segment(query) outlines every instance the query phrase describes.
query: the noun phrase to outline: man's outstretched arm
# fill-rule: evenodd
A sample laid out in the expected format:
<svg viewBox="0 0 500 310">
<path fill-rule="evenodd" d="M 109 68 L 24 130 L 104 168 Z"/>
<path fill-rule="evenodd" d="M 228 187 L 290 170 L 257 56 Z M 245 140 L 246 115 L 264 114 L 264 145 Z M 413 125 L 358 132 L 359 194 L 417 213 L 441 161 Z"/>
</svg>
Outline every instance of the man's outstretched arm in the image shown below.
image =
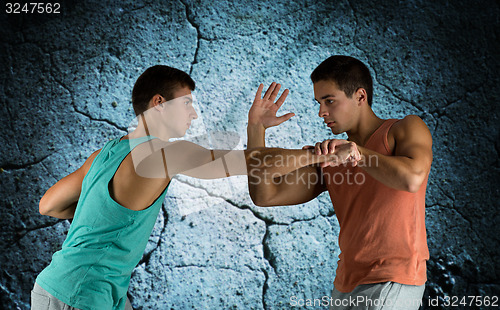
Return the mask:
<svg viewBox="0 0 500 310">
<path fill-rule="evenodd" d="M 145 178 L 164 178 L 167 174 L 170 179 L 177 174 L 181 174 L 202 179 L 211 179 L 222 178 L 230 176 L 251 174 L 257 178 L 268 181 L 282 177 L 301 168 L 333 160 L 337 157 L 331 154 L 327 155 L 316 155 L 311 151 L 276 148 L 254 148 L 246 150 L 212 150 L 188 141 L 177 141 L 173 143 L 158 141 L 154 146 L 159 149 L 151 154 L 141 154 L 132 150 L 135 154 L 134 163 L 137 174 Z"/>
</svg>

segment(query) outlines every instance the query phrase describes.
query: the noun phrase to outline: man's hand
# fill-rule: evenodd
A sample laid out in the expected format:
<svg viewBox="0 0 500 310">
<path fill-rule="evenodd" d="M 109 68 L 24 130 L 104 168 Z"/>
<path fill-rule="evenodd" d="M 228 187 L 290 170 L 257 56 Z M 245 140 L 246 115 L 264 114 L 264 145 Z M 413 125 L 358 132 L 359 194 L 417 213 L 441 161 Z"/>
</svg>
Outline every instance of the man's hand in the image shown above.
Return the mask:
<svg viewBox="0 0 500 310">
<path fill-rule="evenodd" d="M 318 142 L 313 146 L 304 146 L 303 149 L 314 149 L 315 155 L 331 155 L 329 160 L 324 162 L 320 164 L 320 167 L 323 168 L 330 166 L 337 166 L 351 162 L 354 168 L 361 159 L 361 156 L 356 144 L 354 142 L 350 142 L 346 140 L 336 139 L 329 139 L 322 142 Z"/>
<path fill-rule="evenodd" d="M 276 126 L 286 121 L 295 115 L 294 113 L 290 113 L 277 117 L 276 114 L 279 109 L 284 102 L 289 92 L 287 88 L 275 103 L 274 102 L 282 85 L 273 82 L 262 98 L 262 92 L 264 85 L 260 84 L 258 89 L 252 106 L 249 112 L 248 121 L 248 125 L 262 125 L 266 129 L 270 127 Z"/>
</svg>

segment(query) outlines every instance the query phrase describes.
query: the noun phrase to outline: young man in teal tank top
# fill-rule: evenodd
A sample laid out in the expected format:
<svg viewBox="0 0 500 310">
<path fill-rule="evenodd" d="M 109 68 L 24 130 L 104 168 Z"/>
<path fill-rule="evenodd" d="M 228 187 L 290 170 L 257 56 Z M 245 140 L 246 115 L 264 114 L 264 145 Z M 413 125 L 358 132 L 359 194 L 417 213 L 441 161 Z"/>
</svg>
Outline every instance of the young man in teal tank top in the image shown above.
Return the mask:
<svg viewBox="0 0 500 310">
<path fill-rule="evenodd" d="M 137 128 L 124 137 L 110 141 L 89 157 L 81 167 L 52 186 L 41 199 L 39 206 L 41 214 L 63 219 L 73 218 L 68 235 L 60 250 L 54 254 L 50 265 L 39 274 L 32 292 L 32 309 L 132 309 L 126 296 L 132 270 L 140 260 L 172 177 L 179 174 L 208 179 L 247 174 L 247 167 L 253 178 L 280 177 L 304 166 L 327 162 L 331 164 L 339 158 L 335 155 L 315 155 L 311 150 L 291 150 L 258 148 L 246 151 L 210 150 L 186 141 L 168 142 L 172 138 L 182 137 L 193 121 L 197 118 L 191 93 L 195 88 L 195 83 L 185 72 L 166 66 L 155 66 L 146 70 L 135 83 L 132 94 L 133 107 L 138 119 Z M 274 82 L 261 99 L 262 84 L 258 91 L 251 111 L 266 111 L 272 124 L 277 125 L 291 118 L 291 114 L 276 119 L 276 112 L 283 103 L 287 95 L 286 90 L 277 101 L 279 87 Z M 291 154 L 300 160 L 287 168 L 274 163 Z M 344 158 L 353 155 L 345 152 Z"/>
</svg>

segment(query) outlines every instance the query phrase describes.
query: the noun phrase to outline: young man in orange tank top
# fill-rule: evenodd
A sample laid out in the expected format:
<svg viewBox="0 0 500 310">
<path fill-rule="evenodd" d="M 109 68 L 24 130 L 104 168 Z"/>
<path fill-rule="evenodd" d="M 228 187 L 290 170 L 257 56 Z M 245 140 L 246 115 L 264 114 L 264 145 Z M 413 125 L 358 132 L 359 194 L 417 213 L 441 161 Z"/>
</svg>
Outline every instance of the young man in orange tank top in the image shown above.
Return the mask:
<svg viewBox="0 0 500 310">
<path fill-rule="evenodd" d="M 285 176 L 276 178 L 271 182 L 263 182 L 249 175 L 249 190 L 254 203 L 260 206 L 294 205 L 312 200 L 321 193 L 328 190 L 340 225 L 339 245 L 341 250 L 334 287 L 329 304 L 332 309 L 418 309 L 422 300 L 426 278 L 426 262 L 429 257 L 426 239 L 425 220 L 425 192 L 432 159 L 432 137 L 425 123 L 417 116 L 411 115 L 399 120 L 383 120 L 376 116 L 372 109 L 373 82 L 368 68 L 359 60 L 346 56 L 332 56 L 320 64 L 311 75 L 314 86 L 315 99 L 319 104 L 319 115 L 334 134 L 347 133 L 348 140 L 329 139 L 303 148 L 314 150 L 316 155 L 332 154 L 339 156 L 339 160 L 300 168 Z M 276 107 L 255 102 L 249 113 L 248 138 L 248 148 L 265 147 L 265 129 L 276 125 Z"/>
</svg>

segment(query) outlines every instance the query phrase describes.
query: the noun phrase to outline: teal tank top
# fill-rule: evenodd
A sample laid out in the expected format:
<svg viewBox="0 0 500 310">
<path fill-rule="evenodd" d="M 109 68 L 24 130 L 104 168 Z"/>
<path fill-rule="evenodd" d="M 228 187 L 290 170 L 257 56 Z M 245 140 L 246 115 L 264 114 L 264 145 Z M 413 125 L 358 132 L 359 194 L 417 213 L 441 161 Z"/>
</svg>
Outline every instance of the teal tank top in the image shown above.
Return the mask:
<svg viewBox="0 0 500 310">
<path fill-rule="evenodd" d="M 83 181 L 80 195 L 73 220 L 61 250 L 55 253 L 49 266 L 40 273 L 36 280 L 38 284 L 61 301 L 75 308 L 96 310 L 117 309 L 124 309 L 131 273 L 140 260 L 144 251 L 166 193 L 168 186 L 150 207 L 140 211 L 133 211 L 118 204 L 109 194 L 109 184 L 121 163 L 134 147 L 153 138 L 149 136 L 135 139 L 118 141 L 119 139 L 109 141 L 95 158 Z"/>
</svg>

